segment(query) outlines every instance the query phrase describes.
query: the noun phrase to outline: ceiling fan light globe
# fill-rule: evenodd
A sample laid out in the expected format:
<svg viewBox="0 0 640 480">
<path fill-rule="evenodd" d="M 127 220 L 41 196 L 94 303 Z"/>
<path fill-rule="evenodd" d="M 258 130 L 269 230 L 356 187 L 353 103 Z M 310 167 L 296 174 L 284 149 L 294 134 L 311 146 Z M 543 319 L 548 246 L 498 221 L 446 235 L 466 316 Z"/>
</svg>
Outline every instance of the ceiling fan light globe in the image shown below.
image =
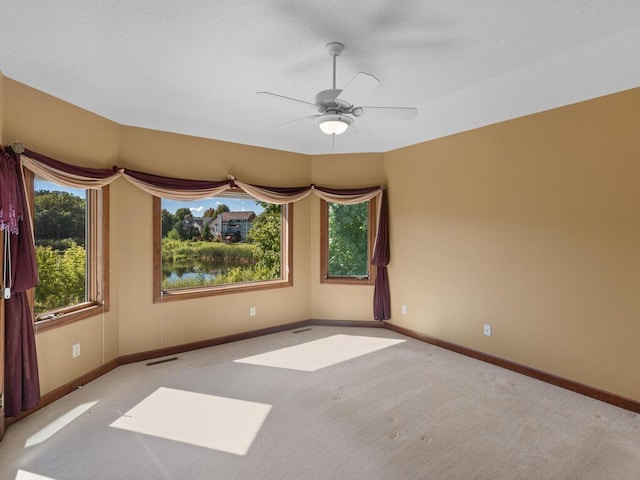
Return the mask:
<svg viewBox="0 0 640 480">
<path fill-rule="evenodd" d="M 338 120 L 327 120 L 320 124 L 320 128 L 323 133 L 331 135 L 333 134 L 338 135 L 344 133 L 348 127 L 347 124 Z"/>
<path fill-rule="evenodd" d="M 343 133 L 352 125 L 353 121 L 351 118 L 343 115 L 330 114 L 328 115 L 324 115 L 317 120 L 316 122 L 319 127 L 323 133 L 330 135 L 339 135 Z"/>
</svg>

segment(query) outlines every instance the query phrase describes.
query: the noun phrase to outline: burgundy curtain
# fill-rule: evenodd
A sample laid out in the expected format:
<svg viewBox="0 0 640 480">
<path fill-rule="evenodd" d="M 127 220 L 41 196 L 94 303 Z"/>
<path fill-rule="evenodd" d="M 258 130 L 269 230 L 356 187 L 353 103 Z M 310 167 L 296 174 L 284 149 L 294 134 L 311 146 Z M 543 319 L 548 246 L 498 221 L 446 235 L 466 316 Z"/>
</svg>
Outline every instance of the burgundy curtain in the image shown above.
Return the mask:
<svg viewBox="0 0 640 480">
<path fill-rule="evenodd" d="M 198 191 L 217 188 L 226 185 L 232 185 L 232 181 L 228 180 L 218 181 L 200 180 L 182 179 L 162 176 L 114 166 L 113 171 L 120 171 L 132 178 L 141 182 L 161 189 L 189 191 Z"/>
<path fill-rule="evenodd" d="M 27 296 L 27 291 L 37 285 L 37 270 L 34 245 L 21 167 L 19 160 L 13 151 L 1 149 L 0 156 L 0 228 L 5 237 L 5 253 L 3 261 L 7 273 L 3 288 L 10 288 L 11 296 L 5 303 L 5 416 L 11 417 L 37 406 L 40 399 L 40 392 L 32 313 Z"/>
<path fill-rule="evenodd" d="M 381 197 L 381 201 L 377 235 L 375 247 L 371 262 L 377 268 L 374 293 L 374 318 L 377 320 L 385 320 L 391 318 L 390 293 L 387 266 L 390 260 L 390 256 L 388 214 L 388 196 L 385 189 Z"/>
<path fill-rule="evenodd" d="M 342 196 L 346 196 L 363 195 L 375 192 L 381 188 L 377 186 L 374 187 L 354 188 L 349 189 L 339 188 L 333 188 L 325 187 L 314 185 L 314 189 L 320 192 Z"/>
<path fill-rule="evenodd" d="M 103 169 L 86 167 L 82 167 L 62 162 L 25 148 L 24 155 L 39 162 L 52 169 L 62 172 L 87 178 L 100 179 L 105 179 L 114 176 L 114 171 L 110 169 Z"/>
</svg>

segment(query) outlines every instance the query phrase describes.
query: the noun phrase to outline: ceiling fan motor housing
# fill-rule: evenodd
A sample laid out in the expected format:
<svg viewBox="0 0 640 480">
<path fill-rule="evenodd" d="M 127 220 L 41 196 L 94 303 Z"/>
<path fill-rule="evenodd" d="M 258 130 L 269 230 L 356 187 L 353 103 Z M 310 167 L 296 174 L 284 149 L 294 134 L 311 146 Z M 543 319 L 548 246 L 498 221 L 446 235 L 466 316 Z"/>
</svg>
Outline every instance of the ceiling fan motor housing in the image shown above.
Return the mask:
<svg viewBox="0 0 640 480">
<path fill-rule="evenodd" d="M 341 89 L 327 89 L 329 90 L 324 90 L 318 93 L 315 98 L 315 102 L 318 106 L 321 113 L 333 112 L 338 113 L 344 113 L 350 109 L 352 105 L 345 101 L 337 98 L 342 91 Z"/>
</svg>

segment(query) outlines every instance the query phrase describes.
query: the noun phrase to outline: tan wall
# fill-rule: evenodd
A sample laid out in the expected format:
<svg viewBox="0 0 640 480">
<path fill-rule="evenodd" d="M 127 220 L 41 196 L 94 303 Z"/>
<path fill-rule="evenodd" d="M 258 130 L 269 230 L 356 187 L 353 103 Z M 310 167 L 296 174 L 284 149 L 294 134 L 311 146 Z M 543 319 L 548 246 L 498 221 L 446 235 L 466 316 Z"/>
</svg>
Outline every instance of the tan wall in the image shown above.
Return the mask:
<svg viewBox="0 0 640 480">
<path fill-rule="evenodd" d="M 373 286 L 363 285 L 333 285 L 320 283 L 320 200 L 316 197 L 311 198 L 310 225 L 311 254 L 310 258 L 311 278 L 311 318 L 316 319 L 349 320 L 374 320 L 373 311 Z M 311 182 L 322 186 L 348 188 L 364 187 L 384 184 L 384 153 L 352 155 L 319 155 L 311 157 Z"/>
<path fill-rule="evenodd" d="M 192 300 L 177 301 L 160 304 L 152 304 L 152 197 L 132 186 L 126 184 L 119 186 L 112 197 L 117 199 L 119 216 L 117 220 L 119 235 L 113 248 L 121 271 L 126 272 L 126 279 L 118 286 L 121 303 L 120 318 L 120 351 L 122 355 L 293 322 L 309 318 L 309 247 L 309 202 L 305 200 L 294 206 L 294 287 L 224 295 Z M 127 166 L 165 175 L 197 179 L 223 179 L 231 173 L 241 181 L 277 185 L 303 185 L 309 183 L 309 158 L 303 155 L 289 153 L 122 126 L 121 130 L 120 153 L 121 163 Z M 256 307 L 257 316 L 249 317 L 249 307 Z"/>
<path fill-rule="evenodd" d="M 640 204 L 640 136 L 637 129 L 640 106 L 640 88 L 391 152 L 385 158 L 390 193 L 392 258 L 390 268 L 393 322 L 430 335 L 486 352 L 640 401 L 639 363 L 640 313 L 640 226 L 637 208 Z M 493 337 L 483 336 L 483 323 L 493 324 Z M 407 315 L 401 315 L 401 304 L 407 304 Z"/>
<path fill-rule="evenodd" d="M 5 78 L 5 119 L 3 127 L 3 140 L 9 143 L 17 140 L 36 151 L 77 164 L 95 167 L 111 167 L 117 160 L 118 128 L 117 124 L 7 78 Z M 65 327 L 38 333 L 36 339 L 42 392 L 45 393 L 58 387 L 118 356 L 118 296 L 112 294 L 110 312 Z M 118 283 L 118 272 L 112 268 L 110 275 L 111 293 Z M 81 357 L 72 358 L 72 346 L 75 342 L 81 344 Z M 111 211 L 112 222 L 117 215 L 117 211 Z"/>
<path fill-rule="evenodd" d="M 111 121 L 31 88 L 5 77 L 5 110 L 4 141 L 8 142 L 19 141 L 32 150 L 44 153 L 51 157 L 62 159 L 85 166 L 104 168 L 110 168 L 117 161 L 118 147 L 118 125 Z"/>
</svg>

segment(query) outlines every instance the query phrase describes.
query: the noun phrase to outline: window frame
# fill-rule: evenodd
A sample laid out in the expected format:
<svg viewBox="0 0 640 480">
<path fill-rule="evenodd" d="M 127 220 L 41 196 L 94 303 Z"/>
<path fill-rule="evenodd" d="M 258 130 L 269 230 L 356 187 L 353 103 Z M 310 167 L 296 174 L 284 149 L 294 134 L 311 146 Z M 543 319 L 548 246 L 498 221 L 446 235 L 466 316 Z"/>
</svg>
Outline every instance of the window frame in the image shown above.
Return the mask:
<svg viewBox="0 0 640 480">
<path fill-rule="evenodd" d="M 234 283 L 230 284 L 185 288 L 162 291 L 162 223 L 161 219 L 162 205 L 162 197 L 153 196 L 153 303 L 163 303 L 169 301 L 174 301 L 253 291 L 290 287 L 293 286 L 293 203 L 282 204 L 281 267 L 281 279 Z"/>
<path fill-rule="evenodd" d="M 366 277 L 354 276 L 329 276 L 329 203 L 340 203 L 338 202 L 328 202 L 320 198 L 320 283 L 325 284 L 360 285 L 375 285 L 376 268 L 372 268 L 371 261 L 375 247 L 377 216 L 376 199 L 375 197 L 365 202 L 368 202 L 368 257 L 367 266 L 368 274 Z"/>
<path fill-rule="evenodd" d="M 85 189 L 87 193 L 86 220 L 87 243 L 86 247 L 86 296 L 89 300 L 70 306 L 50 310 L 41 314 L 36 315 L 34 310 L 35 288 L 29 291 L 29 299 L 32 312 L 34 329 L 36 333 L 66 325 L 93 316 L 109 312 L 109 286 L 110 282 L 109 253 L 109 185 L 98 189 Z M 30 209 L 31 221 L 33 226 L 35 219 L 35 174 L 27 168 L 23 168 L 23 172 Z M 45 180 L 55 184 L 55 181 Z M 43 318 L 49 316 L 53 318 Z"/>
</svg>

